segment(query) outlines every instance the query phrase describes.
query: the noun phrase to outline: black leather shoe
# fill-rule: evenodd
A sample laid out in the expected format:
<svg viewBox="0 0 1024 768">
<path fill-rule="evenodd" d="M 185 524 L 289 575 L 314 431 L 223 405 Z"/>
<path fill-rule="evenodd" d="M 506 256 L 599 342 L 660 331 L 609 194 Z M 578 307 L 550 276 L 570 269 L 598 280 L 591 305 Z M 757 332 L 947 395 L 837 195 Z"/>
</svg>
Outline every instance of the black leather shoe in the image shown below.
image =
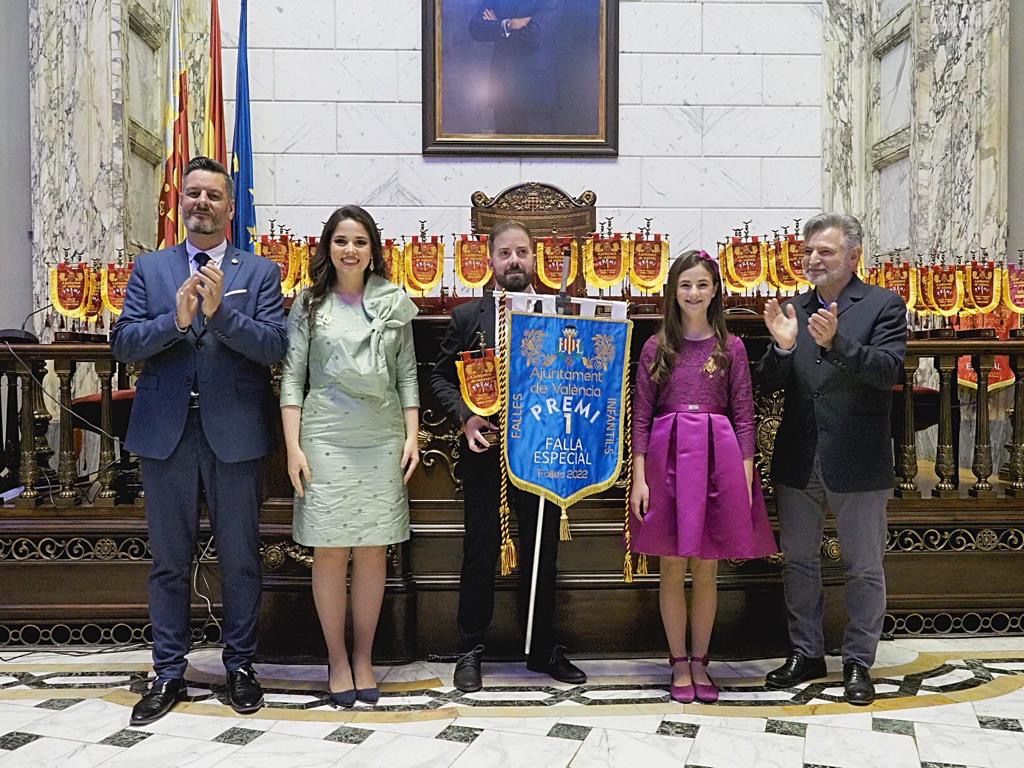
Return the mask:
<svg viewBox="0 0 1024 768">
<path fill-rule="evenodd" d="M 157 679 L 137 703 L 133 707 L 130 718 L 130 726 L 140 726 L 154 722 L 169 712 L 176 702 L 182 699 L 186 691 L 186 686 L 183 680 L 179 679 Z"/>
<path fill-rule="evenodd" d="M 843 673 L 845 696 L 846 701 L 852 705 L 863 706 L 871 704 L 875 698 L 875 689 L 867 667 L 857 662 L 849 662 L 843 664 Z"/>
<path fill-rule="evenodd" d="M 472 693 L 482 689 L 481 656 L 484 650 L 484 645 L 478 645 L 458 659 L 455 666 L 453 677 L 453 683 L 456 688 L 466 693 Z"/>
<path fill-rule="evenodd" d="M 560 682 L 579 685 L 587 682 L 587 675 L 564 656 L 564 646 L 553 646 L 550 655 L 544 662 L 538 662 L 531 659 L 527 660 L 527 668 L 532 671 L 544 673 Z"/>
<path fill-rule="evenodd" d="M 807 657 L 798 652 L 793 652 L 782 666 L 769 672 L 766 676 L 766 687 L 772 689 L 786 689 L 807 681 L 827 676 L 827 668 L 823 657 L 813 658 Z"/>
<path fill-rule="evenodd" d="M 256 678 L 256 674 L 251 665 L 246 665 L 236 670 L 228 670 L 227 675 L 227 689 L 230 705 L 235 711 L 241 714 L 247 714 L 255 712 L 262 708 L 264 704 L 263 691 Z"/>
</svg>

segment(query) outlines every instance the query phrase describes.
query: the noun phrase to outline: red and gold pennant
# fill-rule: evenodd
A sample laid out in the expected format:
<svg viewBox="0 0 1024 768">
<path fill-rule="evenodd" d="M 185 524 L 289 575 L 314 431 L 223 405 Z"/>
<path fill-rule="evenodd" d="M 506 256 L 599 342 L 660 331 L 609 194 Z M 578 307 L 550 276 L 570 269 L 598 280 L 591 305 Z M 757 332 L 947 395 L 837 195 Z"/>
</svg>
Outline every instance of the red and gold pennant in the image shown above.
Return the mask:
<svg viewBox="0 0 1024 768">
<path fill-rule="evenodd" d="M 629 275 L 632 285 L 646 291 L 658 291 L 662 289 L 668 272 L 670 246 L 667 239 L 663 239 L 661 234 L 654 234 L 653 239 L 647 240 L 639 232 L 629 244 Z"/>
<path fill-rule="evenodd" d="M 1005 307 L 1016 314 L 1024 314 L 1024 267 L 1008 263 L 1003 271 L 1002 289 L 1002 299 Z"/>
<path fill-rule="evenodd" d="M 768 261 L 765 244 L 755 235 L 749 242 L 743 242 L 741 238 L 732 237 L 724 250 L 724 273 L 727 278 L 726 282 L 729 288 L 737 292 L 756 287 L 766 281 L 768 272 L 767 265 Z"/>
<path fill-rule="evenodd" d="M 120 315 L 123 310 L 124 300 L 126 295 L 127 285 L 133 269 L 133 263 L 122 266 L 108 264 L 106 268 L 101 271 L 101 294 L 103 304 L 110 313 L 115 316 Z"/>
<path fill-rule="evenodd" d="M 434 288 L 440 281 L 442 276 L 444 252 L 444 246 L 436 235 L 427 240 L 421 240 L 419 236 L 413 236 L 412 240 L 405 245 L 403 275 L 407 286 L 412 290 L 424 293 Z"/>
<path fill-rule="evenodd" d="M 963 305 L 964 288 L 962 275 L 955 265 L 934 265 L 929 268 L 930 278 L 928 286 L 928 295 L 929 303 L 934 307 L 934 311 L 940 315 L 946 317 L 954 316 L 959 312 Z"/>
<path fill-rule="evenodd" d="M 470 239 L 469 235 L 463 234 L 460 239 L 456 241 L 455 260 L 456 276 L 463 284 L 471 289 L 481 288 L 489 282 L 492 274 L 486 234 L 480 239 Z"/>
<path fill-rule="evenodd" d="M 569 273 L 565 282 L 566 286 L 572 285 L 575 281 L 578 273 L 578 246 L 574 237 L 555 238 L 551 237 L 545 237 L 537 241 L 536 246 L 537 256 L 538 276 L 541 282 L 550 289 L 561 290 L 565 256 L 569 255 Z"/>
<path fill-rule="evenodd" d="M 397 244 L 394 239 L 389 238 L 384 240 L 382 251 L 383 259 L 385 263 L 387 278 L 393 283 L 400 286 L 404 285 L 403 278 L 403 259 L 401 246 Z"/>
<path fill-rule="evenodd" d="M 981 263 L 972 261 L 964 268 L 965 301 L 964 305 L 980 313 L 989 313 L 995 310 L 1000 304 L 1002 283 L 1000 274 L 1001 270 L 991 261 Z"/>
<path fill-rule="evenodd" d="M 50 298 L 56 310 L 66 317 L 73 319 L 83 319 L 88 311 L 93 287 L 91 269 L 85 264 L 70 265 L 66 263 L 61 263 L 50 269 Z"/>
<path fill-rule="evenodd" d="M 493 349 L 488 348 L 480 352 L 461 352 L 461 359 L 456 359 L 456 366 L 463 400 L 473 413 L 486 417 L 497 413 L 501 407 L 498 384 L 499 364 Z"/>
<path fill-rule="evenodd" d="M 918 300 L 918 272 L 909 263 L 897 264 L 887 262 L 882 267 L 879 273 L 880 286 L 892 291 L 902 298 L 907 307 L 914 307 Z"/>
<path fill-rule="evenodd" d="M 621 234 L 615 234 L 608 238 L 602 238 L 598 233 L 585 242 L 583 259 L 585 280 L 588 286 L 592 286 L 602 290 L 611 288 L 622 281 L 625 277 L 627 272 L 627 262 L 623 240 Z"/>
</svg>

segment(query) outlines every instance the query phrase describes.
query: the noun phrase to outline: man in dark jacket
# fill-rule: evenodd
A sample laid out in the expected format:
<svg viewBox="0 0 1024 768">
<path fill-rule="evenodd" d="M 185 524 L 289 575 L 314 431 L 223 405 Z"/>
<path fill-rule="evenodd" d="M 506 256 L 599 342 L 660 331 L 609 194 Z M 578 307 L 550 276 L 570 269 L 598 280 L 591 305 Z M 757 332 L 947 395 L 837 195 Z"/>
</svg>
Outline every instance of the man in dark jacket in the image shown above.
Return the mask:
<svg viewBox="0 0 1024 768">
<path fill-rule="evenodd" d="M 765 321 L 774 341 L 760 362 L 760 376 L 767 391 L 785 389 L 784 415 L 775 440 L 772 465 L 785 563 L 783 572 L 792 653 L 784 665 L 766 675 L 769 688 L 786 688 L 825 675 L 820 547 L 826 508 L 834 513 L 845 572 L 846 600 L 849 617 L 842 648 L 845 695 L 850 704 L 868 704 L 875 698 L 870 673 L 882 629 L 885 606 L 884 555 L 887 529 L 886 506 L 894 484 L 893 455 L 890 425 L 891 390 L 900 378 L 906 346 L 906 306 L 897 294 L 862 282 L 855 273 L 862 254 L 862 228 L 856 217 L 823 213 L 805 222 L 803 268 L 814 288 L 780 305 L 774 298 L 765 306 Z"/>
</svg>

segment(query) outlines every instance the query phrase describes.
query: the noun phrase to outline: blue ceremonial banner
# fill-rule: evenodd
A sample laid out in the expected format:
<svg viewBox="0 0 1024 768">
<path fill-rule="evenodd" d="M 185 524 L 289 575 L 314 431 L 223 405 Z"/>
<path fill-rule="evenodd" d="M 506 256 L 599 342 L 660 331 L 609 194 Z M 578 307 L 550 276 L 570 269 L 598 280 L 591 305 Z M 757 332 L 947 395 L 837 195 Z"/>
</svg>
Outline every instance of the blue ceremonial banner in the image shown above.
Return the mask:
<svg viewBox="0 0 1024 768">
<path fill-rule="evenodd" d="M 231 237 L 232 242 L 239 250 L 254 252 L 257 233 L 254 193 L 253 164 L 247 57 L 247 0 L 242 0 L 240 13 L 236 76 L 235 124 L 232 146 L 232 163 L 230 171 L 234 185 L 235 205 Z"/>
<path fill-rule="evenodd" d="M 516 487 L 541 495 L 564 509 L 581 499 L 613 486 L 621 470 L 625 405 L 628 394 L 628 361 L 632 322 L 625 320 L 513 312 L 509 321 L 506 374 L 506 419 L 505 446 L 509 478 Z"/>
</svg>

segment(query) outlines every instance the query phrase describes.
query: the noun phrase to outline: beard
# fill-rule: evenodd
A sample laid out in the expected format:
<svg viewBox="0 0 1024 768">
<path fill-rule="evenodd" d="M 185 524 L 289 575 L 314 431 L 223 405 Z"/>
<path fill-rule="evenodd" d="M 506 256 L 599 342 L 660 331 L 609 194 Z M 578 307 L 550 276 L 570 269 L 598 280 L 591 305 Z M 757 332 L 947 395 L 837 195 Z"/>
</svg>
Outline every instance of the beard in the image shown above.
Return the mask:
<svg viewBox="0 0 1024 768">
<path fill-rule="evenodd" d="M 194 232 L 200 234 L 211 234 L 224 229 L 224 225 L 219 225 L 216 219 L 212 214 L 198 215 L 193 214 L 187 217 L 185 222 L 187 231 Z"/>
<path fill-rule="evenodd" d="M 506 272 L 499 284 L 508 291 L 519 292 L 523 291 L 530 285 L 532 277 L 524 271 L 516 271 Z"/>
</svg>

